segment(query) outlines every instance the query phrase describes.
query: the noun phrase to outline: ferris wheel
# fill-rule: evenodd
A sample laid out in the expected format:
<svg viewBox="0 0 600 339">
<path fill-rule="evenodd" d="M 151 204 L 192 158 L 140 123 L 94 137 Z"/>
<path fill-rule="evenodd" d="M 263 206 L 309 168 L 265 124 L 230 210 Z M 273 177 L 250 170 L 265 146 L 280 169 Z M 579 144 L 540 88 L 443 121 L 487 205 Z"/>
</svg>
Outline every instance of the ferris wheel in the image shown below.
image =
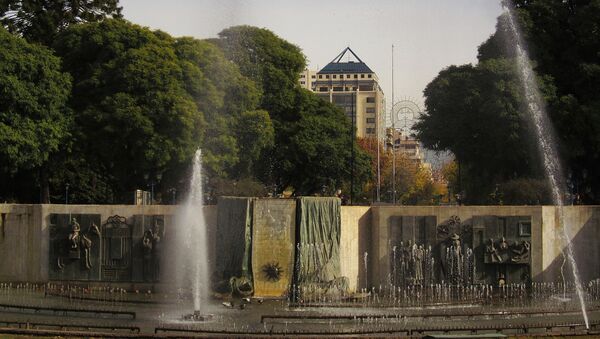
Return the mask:
<svg viewBox="0 0 600 339">
<path fill-rule="evenodd" d="M 408 98 L 405 98 L 393 104 L 390 114 L 390 119 L 389 124 L 394 128 L 404 134 L 411 134 L 413 126 L 417 121 L 423 111 L 417 102 Z"/>
</svg>

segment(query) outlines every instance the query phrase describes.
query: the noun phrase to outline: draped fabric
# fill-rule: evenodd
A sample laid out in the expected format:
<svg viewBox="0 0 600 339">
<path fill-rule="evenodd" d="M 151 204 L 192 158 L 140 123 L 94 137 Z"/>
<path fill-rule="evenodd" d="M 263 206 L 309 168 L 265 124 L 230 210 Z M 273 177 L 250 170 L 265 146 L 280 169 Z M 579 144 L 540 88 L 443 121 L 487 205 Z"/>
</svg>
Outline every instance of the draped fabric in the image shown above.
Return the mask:
<svg viewBox="0 0 600 339">
<path fill-rule="evenodd" d="M 256 199 L 253 206 L 252 247 L 252 267 L 254 282 L 254 295 L 261 297 L 284 297 L 289 293 L 292 281 L 294 264 L 294 253 L 296 218 L 296 202 L 291 199 Z"/>
<path fill-rule="evenodd" d="M 330 282 L 340 278 L 340 239 L 341 223 L 340 219 L 341 207 L 341 202 L 339 198 L 319 197 L 300 197 L 297 203 L 298 207 L 297 218 L 298 235 L 296 253 L 297 266 L 296 279 L 299 284 L 317 284 Z"/>
<path fill-rule="evenodd" d="M 218 204 L 217 230 L 216 239 L 216 253 L 215 264 L 217 277 L 214 277 L 218 280 L 228 281 L 233 277 L 251 279 L 250 253 L 251 249 L 252 198 L 234 197 L 219 197 Z"/>
</svg>

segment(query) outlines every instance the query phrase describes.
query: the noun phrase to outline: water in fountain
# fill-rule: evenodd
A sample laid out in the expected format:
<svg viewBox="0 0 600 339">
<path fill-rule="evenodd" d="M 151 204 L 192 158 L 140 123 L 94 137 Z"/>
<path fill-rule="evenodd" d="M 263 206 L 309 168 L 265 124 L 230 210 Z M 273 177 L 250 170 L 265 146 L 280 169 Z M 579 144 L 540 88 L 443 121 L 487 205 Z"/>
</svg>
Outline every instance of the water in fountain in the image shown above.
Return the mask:
<svg viewBox="0 0 600 339">
<path fill-rule="evenodd" d="M 208 300 L 209 281 L 208 276 L 208 258 L 206 225 L 203 210 L 202 170 L 201 151 L 199 148 L 194 155 L 193 164 L 193 172 L 191 177 L 188 196 L 179 218 L 177 227 L 178 235 L 178 243 L 176 248 L 177 254 L 177 262 L 183 265 L 181 274 L 184 276 L 179 278 L 179 287 L 184 290 L 191 288 L 193 299 L 194 312 L 198 314 L 201 311 L 206 311 L 204 306 Z"/>
<path fill-rule="evenodd" d="M 524 89 L 529 115 L 533 122 L 539 148 L 543 158 L 544 169 L 551 187 L 553 202 L 557 206 L 559 227 L 562 231 L 562 237 L 565 243 L 566 253 L 562 252 L 567 258 L 572 269 L 576 289 L 586 326 L 589 330 L 589 324 L 585 304 L 582 285 L 580 280 L 576 263 L 574 257 L 569 228 L 564 222 L 563 208 L 564 204 L 563 196 L 565 191 L 561 182 L 564 178 L 557 151 L 554 132 L 537 85 L 534 72 L 531 65 L 521 37 L 520 31 L 514 16 L 514 10 L 509 2 L 504 3 L 510 29 L 515 41 L 516 56 L 520 79 Z"/>
</svg>

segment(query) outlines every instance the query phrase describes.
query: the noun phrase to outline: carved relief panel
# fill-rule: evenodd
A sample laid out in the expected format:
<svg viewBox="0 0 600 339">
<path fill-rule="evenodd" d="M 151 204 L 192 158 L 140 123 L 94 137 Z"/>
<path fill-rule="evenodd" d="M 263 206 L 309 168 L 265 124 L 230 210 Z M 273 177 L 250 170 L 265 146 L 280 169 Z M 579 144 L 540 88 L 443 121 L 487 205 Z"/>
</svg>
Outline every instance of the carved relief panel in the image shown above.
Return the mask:
<svg viewBox="0 0 600 339">
<path fill-rule="evenodd" d="M 98 225 L 100 225 L 100 214 L 51 214 L 49 226 L 49 278 L 52 280 L 100 280 L 101 252 L 102 241 L 101 232 Z"/>
<path fill-rule="evenodd" d="M 116 215 L 108 218 L 106 222 L 102 225 L 102 237 L 103 241 L 102 252 L 102 269 L 101 271 L 102 279 L 108 281 L 129 281 L 131 278 L 132 250 L 132 226 L 128 224 L 126 218 Z"/>
</svg>

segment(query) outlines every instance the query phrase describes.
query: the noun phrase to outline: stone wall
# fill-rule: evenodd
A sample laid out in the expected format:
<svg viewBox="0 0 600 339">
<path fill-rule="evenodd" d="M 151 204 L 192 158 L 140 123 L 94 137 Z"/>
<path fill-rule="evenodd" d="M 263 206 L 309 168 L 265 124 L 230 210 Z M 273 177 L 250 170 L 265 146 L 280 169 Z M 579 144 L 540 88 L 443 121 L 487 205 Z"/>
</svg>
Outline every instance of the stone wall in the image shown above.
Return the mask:
<svg viewBox="0 0 600 339">
<path fill-rule="evenodd" d="M 389 227 L 392 218 L 402 216 L 436 216 L 438 225 L 452 216 L 457 216 L 464 221 L 468 221 L 477 216 L 531 216 L 531 275 L 534 281 L 554 281 L 560 278 L 560 267 L 562 263 L 562 251 L 565 247 L 561 230 L 557 229 L 557 208 L 552 206 L 373 206 L 371 210 L 372 218 L 372 232 L 370 260 L 369 285 L 374 286 L 385 283 L 390 272 Z M 580 273 L 583 281 L 600 277 L 600 210 L 600 206 L 566 206 L 564 210 L 565 222 L 570 228 L 571 236 Z M 568 275 L 570 268 L 566 265 L 563 270 Z"/>
<path fill-rule="evenodd" d="M 171 225 L 173 217 L 177 212 L 177 206 L 169 205 L 138 206 L 132 205 L 32 205 L 0 204 L 0 281 L 17 281 L 44 282 L 49 280 L 50 259 L 49 238 L 49 226 L 51 222 L 51 214 L 100 214 L 100 219 L 103 224 L 110 216 L 118 215 L 130 220 L 139 215 L 150 216 L 158 215 L 165 216 L 167 223 Z M 208 225 L 216 225 L 216 206 L 207 206 L 205 210 L 205 215 Z M 214 241 L 209 241 L 210 251 L 214 255 Z M 209 233 L 209 239 L 214 239 L 214 234 Z"/>
<path fill-rule="evenodd" d="M 367 282 L 366 279 L 364 261 L 364 253 L 368 253 L 370 247 L 371 231 L 371 208 L 367 206 L 341 206 L 341 228 L 340 257 L 341 275 L 348 278 L 350 290 L 354 291 L 366 287 Z"/>
<path fill-rule="evenodd" d="M 0 204 L 0 281 L 16 281 L 23 280 L 40 281 L 44 278 L 41 276 L 42 244 L 41 232 L 40 205 L 14 205 Z"/>
<path fill-rule="evenodd" d="M 466 221 L 476 216 L 531 216 L 531 274 L 535 281 L 551 281 L 559 279 L 562 263 L 562 252 L 565 247 L 561 232 L 557 227 L 557 208 L 550 206 L 376 206 L 371 207 L 353 206 L 341 206 L 341 275 L 348 277 L 351 290 L 385 284 L 389 273 L 390 256 L 388 243 L 390 239 L 389 226 L 392 219 L 404 216 L 435 216 L 437 225 L 455 215 Z M 137 215 L 165 215 L 168 224 L 177 211 L 177 206 L 162 205 L 148 206 L 118 205 L 28 205 L 0 204 L 0 281 L 22 281 L 43 282 L 49 279 L 49 227 L 51 214 L 99 214 L 102 222 L 116 214 L 130 219 Z M 579 270 L 583 281 L 600 277 L 600 206 L 566 206 L 564 210 L 565 222 L 569 225 Z M 204 209 L 209 229 L 209 239 L 215 239 L 217 206 L 209 206 Z M 214 241 L 209 241 L 209 252 L 214 259 L 218 254 Z M 562 270 L 568 275 L 570 271 L 567 263 Z M 366 266 L 364 260 L 366 252 L 367 256 Z"/>
<path fill-rule="evenodd" d="M 593 279 L 600 278 L 600 206 L 568 206 L 563 209 L 564 221 L 568 228 L 574 254 L 580 275 L 583 282 Z M 551 206 L 542 206 L 543 222 L 539 240 L 543 245 L 540 249 L 541 256 L 540 265 L 540 280 L 552 281 L 561 279 L 561 266 L 566 277 L 570 280 L 571 270 L 567 261 L 563 267 L 563 251 L 567 251 L 562 230 L 558 228 L 558 208 Z"/>
</svg>

